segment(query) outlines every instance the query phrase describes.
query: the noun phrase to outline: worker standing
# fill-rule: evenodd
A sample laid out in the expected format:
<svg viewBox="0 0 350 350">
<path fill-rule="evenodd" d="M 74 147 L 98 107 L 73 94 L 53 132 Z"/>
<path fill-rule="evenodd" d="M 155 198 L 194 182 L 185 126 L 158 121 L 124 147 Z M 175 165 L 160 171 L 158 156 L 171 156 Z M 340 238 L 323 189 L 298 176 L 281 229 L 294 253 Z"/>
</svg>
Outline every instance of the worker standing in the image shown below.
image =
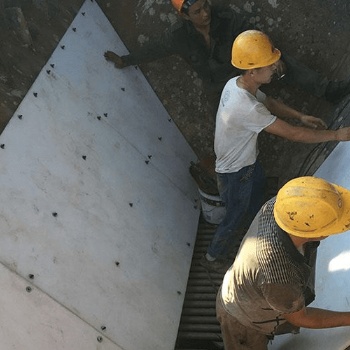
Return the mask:
<svg viewBox="0 0 350 350">
<path fill-rule="evenodd" d="M 258 151 L 257 139 L 260 132 L 264 131 L 295 142 L 314 143 L 330 141 L 350 141 L 350 128 L 343 128 L 336 130 L 326 130 L 326 126 L 322 120 L 313 116 L 306 115 L 289 107 L 280 101 L 267 96 L 259 89 L 261 85 L 270 83 L 281 55 L 280 51 L 274 47 L 270 39 L 265 33 L 255 30 L 248 30 L 237 36 L 232 47 L 232 65 L 241 70 L 241 75 L 229 80 L 223 90 L 217 114 L 214 147 L 216 158 L 216 169 L 219 192 L 222 200 L 225 204 L 226 214 L 216 231 L 205 255 L 200 261 L 203 266 L 210 270 L 225 270 L 231 263 L 240 243 L 242 236 L 239 232 L 248 228 L 251 222 L 263 203 L 265 179 L 263 170 L 258 160 Z M 294 126 L 281 119 L 294 119 L 305 126 Z"/>
<path fill-rule="evenodd" d="M 245 236 L 235 261 L 226 274 L 217 296 L 216 307 L 217 317 L 220 323 L 225 350 L 267 350 L 268 341 L 278 334 L 289 333 L 298 333 L 300 327 L 316 329 L 350 326 L 350 312 L 337 312 L 308 306 L 315 298 L 314 289 L 316 254 L 320 241 L 331 235 L 348 231 L 350 224 L 350 191 L 340 186 L 332 184 L 321 178 L 307 176 L 290 180 L 281 188 L 276 196 L 265 203 L 255 218 Z"/>
</svg>

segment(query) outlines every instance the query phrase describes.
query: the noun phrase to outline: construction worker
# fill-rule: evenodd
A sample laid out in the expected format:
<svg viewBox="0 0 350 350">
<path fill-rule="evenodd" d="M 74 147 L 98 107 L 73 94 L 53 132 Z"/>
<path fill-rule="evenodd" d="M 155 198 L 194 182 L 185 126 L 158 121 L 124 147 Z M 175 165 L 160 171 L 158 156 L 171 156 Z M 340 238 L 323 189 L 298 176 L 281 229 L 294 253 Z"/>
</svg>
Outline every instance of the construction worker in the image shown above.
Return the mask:
<svg viewBox="0 0 350 350">
<path fill-rule="evenodd" d="M 191 66 L 203 83 L 203 87 L 212 110 L 211 114 L 215 117 L 218 104 L 223 87 L 229 79 L 239 74 L 238 70 L 230 64 L 232 44 L 237 35 L 246 30 L 251 29 L 242 16 L 227 7 L 223 8 L 211 7 L 208 0 L 170 0 L 173 6 L 183 21 L 177 23 L 164 34 L 160 40 L 153 41 L 128 55 L 120 56 L 108 50 L 104 55 L 107 60 L 113 62 L 116 68 L 122 68 L 132 65 L 136 65 L 156 60 L 166 56 L 179 55 Z M 324 97 L 330 101 L 337 100 L 350 92 L 350 81 L 333 82 L 302 64 L 292 57 L 283 54 L 283 58 L 276 67 L 276 73 L 280 77 L 285 74 L 283 79 L 286 83 L 295 85 L 318 97 Z"/>
<path fill-rule="evenodd" d="M 331 235 L 347 231 L 350 226 L 350 191 L 320 178 L 308 176 L 290 180 L 279 190 L 278 195 L 265 203 L 255 218 L 243 240 L 238 254 L 234 263 L 225 275 L 217 297 L 216 305 L 217 317 L 220 323 L 225 350 L 267 350 L 268 341 L 276 335 L 284 333 L 299 333 L 299 327 L 317 329 L 350 326 L 350 312 L 337 312 L 308 306 L 315 298 L 314 287 L 316 251 L 320 241 Z"/>
<path fill-rule="evenodd" d="M 235 77 L 228 81 L 223 90 L 217 114 L 214 147 L 216 158 L 215 168 L 220 196 L 226 207 L 226 214 L 222 221 L 217 228 L 206 254 L 202 258 L 200 263 L 209 270 L 223 270 L 230 264 L 239 246 L 242 235 L 241 231 L 248 227 L 264 201 L 264 193 L 265 179 L 263 170 L 257 158 L 259 152 L 257 144 L 257 139 L 260 132 L 264 131 L 295 142 L 312 143 L 317 143 L 329 141 L 350 141 L 350 127 L 333 130 L 326 130 L 326 125 L 321 119 L 304 114 L 289 107 L 279 100 L 267 96 L 259 89 L 261 85 L 270 83 L 281 55 L 280 51 L 274 47 L 269 37 L 260 31 L 254 30 L 248 30 L 238 35 L 232 46 L 232 64 L 243 73 L 239 76 Z M 304 126 L 292 125 L 282 119 L 294 119 Z"/>
</svg>

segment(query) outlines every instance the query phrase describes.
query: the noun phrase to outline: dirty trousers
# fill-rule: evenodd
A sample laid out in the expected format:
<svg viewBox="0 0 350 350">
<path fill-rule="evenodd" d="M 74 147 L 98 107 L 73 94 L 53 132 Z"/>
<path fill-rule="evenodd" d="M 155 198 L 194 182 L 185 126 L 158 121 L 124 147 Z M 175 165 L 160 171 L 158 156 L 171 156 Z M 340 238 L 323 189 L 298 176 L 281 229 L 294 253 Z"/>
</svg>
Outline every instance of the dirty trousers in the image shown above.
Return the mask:
<svg viewBox="0 0 350 350">
<path fill-rule="evenodd" d="M 223 308 L 220 294 L 221 288 L 216 298 L 216 315 L 221 327 L 221 331 L 225 350 L 266 350 L 268 349 L 267 345 L 269 340 L 266 335 L 257 332 L 251 329 L 247 328 L 238 322 L 238 320 L 228 313 Z"/>
</svg>

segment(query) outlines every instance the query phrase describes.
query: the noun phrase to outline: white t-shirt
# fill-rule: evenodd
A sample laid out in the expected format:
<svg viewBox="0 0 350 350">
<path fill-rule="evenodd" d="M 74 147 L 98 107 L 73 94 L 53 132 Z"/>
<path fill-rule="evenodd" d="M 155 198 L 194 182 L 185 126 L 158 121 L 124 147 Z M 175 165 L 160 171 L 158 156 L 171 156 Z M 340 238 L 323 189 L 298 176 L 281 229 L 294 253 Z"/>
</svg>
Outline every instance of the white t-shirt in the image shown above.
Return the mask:
<svg viewBox="0 0 350 350">
<path fill-rule="evenodd" d="M 256 96 L 237 86 L 237 79 L 240 77 L 235 77 L 227 82 L 223 90 L 216 118 L 216 125 L 214 147 L 216 155 L 216 172 L 221 173 L 229 173 L 236 172 L 243 168 L 256 162 L 258 151 L 257 141 L 258 135 L 263 129 L 270 125 L 276 120 L 276 116 L 271 114 L 262 102 L 266 99 L 266 95 L 262 91 L 258 90 Z"/>
</svg>

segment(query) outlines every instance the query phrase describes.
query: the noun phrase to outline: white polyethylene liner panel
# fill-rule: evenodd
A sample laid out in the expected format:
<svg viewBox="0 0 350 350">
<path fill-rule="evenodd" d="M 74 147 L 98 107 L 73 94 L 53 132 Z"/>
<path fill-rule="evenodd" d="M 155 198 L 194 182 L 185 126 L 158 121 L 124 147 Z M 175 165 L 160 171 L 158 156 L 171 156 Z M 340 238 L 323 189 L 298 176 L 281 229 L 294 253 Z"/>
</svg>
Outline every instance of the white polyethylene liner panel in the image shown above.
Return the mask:
<svg viewBox="0 0 350 350">
<path fill-rule="evenodd" d="M 350 305 L 349 295 L 350 285 L 350 232 L 346 232 L 342 234 L 331 236 L 321 242 L 318 252 L 316 276 L 316 300 L 309 306 L 339 311 L 350 311 Z M 298 349 L 299 350 L 343 350 L 350 345 L 350 338 L 349 327 L 315 330 L 302 328 L 300 334 L 277 336 L 272 344 L 271 349 L 276 350 Z M 326 180 L 344 187 L 350 189 L 350 169 L 348 160 L 350 156 L 350 143 L 340 143 L 337 146 L 317 171 L 314 176 L 326 179 Z"/>
<path fill-rule="evenodd" d="M 126 53 L 126 49 L 96 3 L 89 0 L 83 6 L 1 136 L 0 143 L 4 145 L 0 153 L 0 200 L 7 205 L 2 206 L 0 225 L 0 261 L 22 277 L 34 274 L 34 284 L 85 322 L 98 330 L 105 326 L 104 335 L 125 350 L 144 349 L 174 349 L 191 261 L 200 211 L 195 201 L 198 196 L 197 187 L 187 170 L 196 157 L 176 127 L 139 70 L 134 67 L 118 70 L 104 60 L 103 53 L 108 49 Z"/>
<path fill-rule="evenodd" d="M 33 286 L 33 285 L 9 270 L 0 264 L 0 276 L 1 290 L 0 297 L 1 325 L 0 329 L 1 345 L 1 349 L 6 350 L 37 350 L 42 349 L 49 350 L 97 350 L 123 350 L 108 339 L 102 332 L 98 332 L 71 312 L 63 307 L 49 296 Z"/>
</svg>

